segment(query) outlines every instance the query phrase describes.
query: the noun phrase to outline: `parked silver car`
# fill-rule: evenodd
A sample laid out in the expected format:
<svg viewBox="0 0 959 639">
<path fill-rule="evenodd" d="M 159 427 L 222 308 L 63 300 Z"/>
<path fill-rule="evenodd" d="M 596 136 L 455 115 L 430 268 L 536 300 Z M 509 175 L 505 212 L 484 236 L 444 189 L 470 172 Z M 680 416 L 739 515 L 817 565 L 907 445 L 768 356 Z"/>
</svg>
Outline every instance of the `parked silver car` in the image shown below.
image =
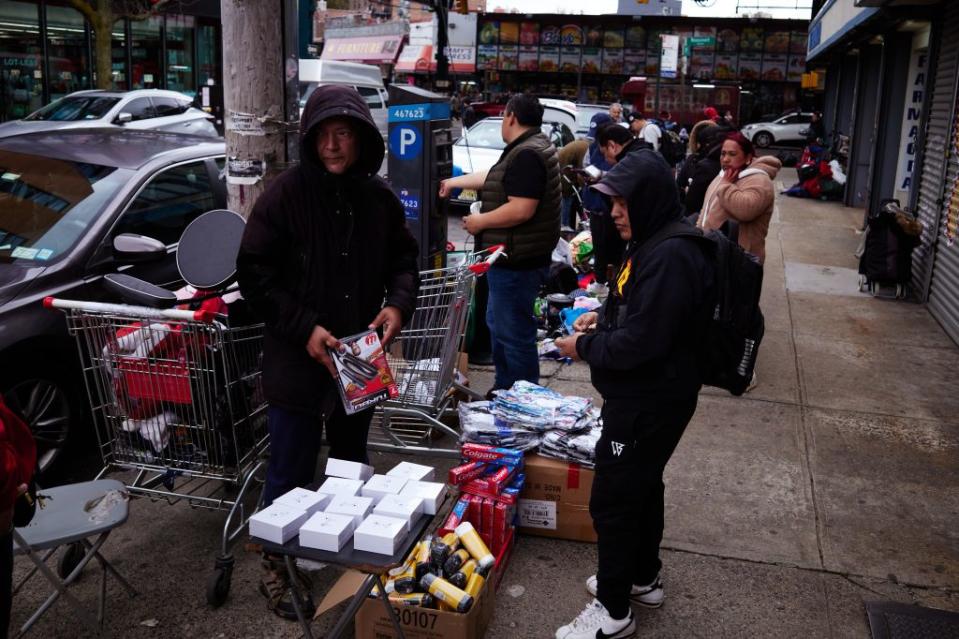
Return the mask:
<svg viewBox="0 0 959 639">
<path fill-rule="evenodd" d="M 0 123 L 0 138 L 34 132 L 80 128 L 109 127 L 133 129 L 145 129 L 214 137 L 219 137 L 213 122 L 213 116 L 191 106 L 193 101 L 188 95 L 174 91 L 154 89 L 142 89 L 124 92 L 95 90 L 75 92 L 57 100 L 20 120 Z"/>
<path fill-rule="evenodd" d="M 793 112 L 784 114 L 771 121 L 748 124 L 741 129 L 742 134 L 749 139 L 758 147 L 767 147 L 777 143 L 792 143 L 805 141 L 805 132 L 812 120 L 812 113 L 803 113 Z"/>
</svg>

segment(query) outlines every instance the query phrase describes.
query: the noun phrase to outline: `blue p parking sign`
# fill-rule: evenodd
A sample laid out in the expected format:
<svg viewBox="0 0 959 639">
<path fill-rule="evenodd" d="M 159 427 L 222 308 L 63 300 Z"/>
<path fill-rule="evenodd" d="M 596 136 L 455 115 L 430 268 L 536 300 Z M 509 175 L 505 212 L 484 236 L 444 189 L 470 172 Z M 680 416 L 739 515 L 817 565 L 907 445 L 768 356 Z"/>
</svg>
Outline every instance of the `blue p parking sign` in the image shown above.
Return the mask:
<svg viewBox="0 0 959 639">
<path fill-rule="evenodd" d="M 422 134 L 414 126 L 403 124 L 398 124 L 390 131 L 389 138 L 389 147 L 390 153 L 405 160 L 412 160 L 419 156 L 423 148 Z"/>
</svg>

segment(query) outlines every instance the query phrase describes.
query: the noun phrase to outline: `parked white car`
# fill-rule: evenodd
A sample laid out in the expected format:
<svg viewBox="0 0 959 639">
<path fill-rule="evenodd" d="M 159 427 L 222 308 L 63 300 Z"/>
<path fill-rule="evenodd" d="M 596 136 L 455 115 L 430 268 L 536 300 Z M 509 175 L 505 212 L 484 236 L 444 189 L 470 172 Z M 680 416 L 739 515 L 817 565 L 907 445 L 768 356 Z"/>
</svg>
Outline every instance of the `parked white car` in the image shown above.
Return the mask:
<svg viewBox="0 0 959 639">
<path fill-rule="evenodd" d="M 74 92 L 47 105 L 24 118 L 0 124 L 0 137 L 4 137 L 42 131 L 82 128 L 108 127 L 158 130 L 212 137 L 220 136 L 213 124 L 213 116 L 192 106 L 193 98 L 180 92 L 155 89 L 142 89 L 124 92 L 95 90 Z"/>
<path fill-rule="evenodd" d="M 486 171 L 498 161 L 506 145 L 501 134 L 502 117 L 492 117 L 481 120 L 468 129 L 453 145 L 453 168 L 454 175 Z M 575 139 L 571 129 L 565 122 L 544 120 L 542 130 L 553 142 L 557 147 L 561 147 Z M 451 202 L 455 205 L 468 206 L 478 198 L 477 191 L 470 189 L 464 189 L 452 197 Z"/>
<path fill-rule="evenodd" d="M 751 140 L 758 147 L 767 147 L 775 143 L 800 142 L 805 140 L 804 132 L 812 121 L 812 113 L 801 113 L 794 112 L 785 114 L 769 122 L 759 122 L 746 125 L 741 130 L 744 136 Z"/>
</svg>

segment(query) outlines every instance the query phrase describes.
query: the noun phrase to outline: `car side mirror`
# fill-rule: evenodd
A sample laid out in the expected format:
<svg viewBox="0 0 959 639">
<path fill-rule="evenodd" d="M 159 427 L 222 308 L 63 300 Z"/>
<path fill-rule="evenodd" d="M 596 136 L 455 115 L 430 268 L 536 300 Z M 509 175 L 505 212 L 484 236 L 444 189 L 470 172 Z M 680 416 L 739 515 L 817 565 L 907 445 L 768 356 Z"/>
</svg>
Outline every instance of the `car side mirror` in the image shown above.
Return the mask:
<svg viewBox="0 0 959 639">
<path fill-rule="evenodd" d="M 116 123 L 121 124 L 125 124 L 133 121 L 133 115 L 127 112 L 121 112 L 116 118 Z"/>
<path fill-rule="evenodd" d="M 147 236 L 130 233 L 124 233 L 116 236 L 113 241 L 113 247 L 114 257 L 125 262 L 145 262 L 159 260 L 167 255 L 167 247 L 163 242 Z"/>
</svg>

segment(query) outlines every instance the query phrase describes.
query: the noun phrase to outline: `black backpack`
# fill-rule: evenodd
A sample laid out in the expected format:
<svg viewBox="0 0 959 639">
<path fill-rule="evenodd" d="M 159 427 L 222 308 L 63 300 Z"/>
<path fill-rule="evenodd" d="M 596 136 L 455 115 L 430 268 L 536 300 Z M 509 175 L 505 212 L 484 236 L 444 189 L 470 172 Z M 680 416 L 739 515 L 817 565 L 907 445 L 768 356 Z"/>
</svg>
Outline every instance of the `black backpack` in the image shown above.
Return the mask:
<svg viewBox="0 0 959 639">
<path fill-rule="evenodd" d="M 668 131 L 661 128 L 660 151 L 670 166 L 675 166 L 686 157 L 687 146 L 682 141 L 678 134 L 674 131 Z"/>
<path fill-rule="evenodd" d="M 640 251 L 640 255 L 647 254 L 662 241 L 675 237 L 690 237 L 701 245 L 715 269 L 714 302 L 713 313 L 705 331 L 700 362 L 703 384 L 725 389 L 735 396 L 742 395 L 751 381 L 764 331 L 764 319 L 759 306 L 763 274 L 763 269 L 757 258 L 719 231 L 704 231 L 685 222 L 677 221 L 666 226 L 646 241 Z"/>
</svg>

